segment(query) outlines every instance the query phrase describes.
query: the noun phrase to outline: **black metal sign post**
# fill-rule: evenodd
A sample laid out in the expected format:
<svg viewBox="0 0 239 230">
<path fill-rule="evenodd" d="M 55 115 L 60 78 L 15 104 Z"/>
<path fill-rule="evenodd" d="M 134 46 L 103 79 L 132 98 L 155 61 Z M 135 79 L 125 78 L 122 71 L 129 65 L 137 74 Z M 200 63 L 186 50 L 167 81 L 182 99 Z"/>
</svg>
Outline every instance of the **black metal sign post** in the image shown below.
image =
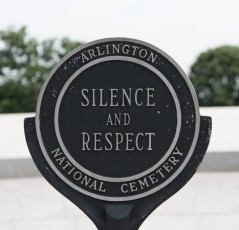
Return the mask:
<svg viewBox="0 0 239 230">
<path fill-rule="evenodd" d="M 192 85 L 180 68 L 170 57 L 157 48 L 144 42 L 131 39 L 114 38 L 96 41 L 81 46 L 70 53 L 53 69 L 43 87 L 39 96 L 35 118 L 26 118 L 25 123 L 25 133 L 28 146 L 35 164 L 49 183 L 86 213 L 99 229 L 130 230 L 137 229 L 151 212 L 163 202 L 179 190 L 192 177 L 203 158 L 209 142 L 211 129 L 211 118 L 200 116 L 197 99 Z"/>
</svg>

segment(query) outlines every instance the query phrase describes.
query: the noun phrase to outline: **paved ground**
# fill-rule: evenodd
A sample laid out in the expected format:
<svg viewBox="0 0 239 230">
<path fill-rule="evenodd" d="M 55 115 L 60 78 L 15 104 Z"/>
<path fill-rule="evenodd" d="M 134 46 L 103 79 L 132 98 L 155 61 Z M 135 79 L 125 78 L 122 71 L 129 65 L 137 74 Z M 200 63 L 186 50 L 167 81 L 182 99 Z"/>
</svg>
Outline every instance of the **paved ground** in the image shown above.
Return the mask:
<svg viewBox="0 0 239 230">
<path fill-rule="evenodd" d="M 169 200 L 160 206 L 146 221 L 139 230 L 222 230 L 239 230 L 239 172 L 210 173 L 197 173 L 187 185 Z M 45 180 L 40 177 L 33 178 L 5 179 L 0 179 L 0 230 L 92 230 L 96 229 L 89 219 L 79 210 L 50 186 Z"/>
</svg>

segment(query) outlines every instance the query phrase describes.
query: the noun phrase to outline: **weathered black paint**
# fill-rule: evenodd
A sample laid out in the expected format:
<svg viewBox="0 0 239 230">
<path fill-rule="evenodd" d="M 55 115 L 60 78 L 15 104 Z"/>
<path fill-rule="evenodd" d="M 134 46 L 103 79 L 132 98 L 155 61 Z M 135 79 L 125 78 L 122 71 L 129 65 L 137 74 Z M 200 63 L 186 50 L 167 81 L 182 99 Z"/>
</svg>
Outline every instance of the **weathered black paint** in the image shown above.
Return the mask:
<svg viewBox="0 0 239 230">
<path fill-rule="evenodd" d="M 207 117 L 200 117 L 196 97 L 192 86 L 180 69 L 166 54 L 154 47 L 145 43 L 129 39 L 106 39 L 83 46 L 64 59 L 51 74 L 40 96 L 37 113 L 37 122 L 32 118 L 25 119 L 25 133 L 29 149 L 35 163 L 45 178 L 59 191 L 85 212 L 93 221 L 99 229 L 137 229 L 149 214 L 159 205 L 175 193 L 192 177 L 203 158 L 209 142 L 211 129 L 211 119 Z M 91 142 L 87 145 L 82 145 L 82 132 L 92 135 L 96 133 L 101 138 L 108 133 L 112 133 L 112 144 L 116 139 L 115 133 L 134 136 L 142 132 L 139 150 L 139 139 L 129 148 L 126 142 L 109 150 L 104 149 L 110 146 L 105 138 L 100 142 Z M 133 93 L 139 89 L 136 102 L 132 100 L 131 104 L 123 104 L 120 92 L 123 88 Z M 122 114 L 121 124 L 110 124 L 107 119 L 112 116 Z M 128 114 L 131 121 L 124 125 L 123 114 Z M 88 89 L 87 93 L 89 104 L 82 94 L 82 89 Z M 94 89 L 95 101 L 90 100 L 91 89 Z M 118 97 L 111 98 L 112 88 Z M 146 133 L 154 134 L 150 140 L 147 135 L 143 138 Z M 113 45 L 119 50 L 112 49 Z"/>
</svg>

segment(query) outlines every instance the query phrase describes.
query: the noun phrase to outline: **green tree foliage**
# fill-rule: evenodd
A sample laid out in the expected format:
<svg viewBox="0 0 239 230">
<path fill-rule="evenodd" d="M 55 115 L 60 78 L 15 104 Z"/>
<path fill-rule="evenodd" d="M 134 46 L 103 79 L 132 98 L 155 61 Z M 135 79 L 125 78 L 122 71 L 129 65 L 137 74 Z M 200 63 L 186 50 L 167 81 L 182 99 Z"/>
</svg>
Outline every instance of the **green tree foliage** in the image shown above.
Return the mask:
<svg viewBox="0 0 239 230">
<path fill-rule="evenodd" d="M 231 46 L 224 46 L 213 49 L 211 49 L 199 55 L 199 56 L 193 65 L 192 64 L 191 70 L 189 75 L 196 90 L 199 100 L 199 104 L 202 106 L 226 106 L 239 105 L 239 47 Z"/>
<path fill-rule="evenodd" d="M 48 74 L 55 64 L 69 51 L 80 45 L 79 42 L 72 41 L 68 38 L 56 39 L 48 39 L 40 42 L 36 39 L 28 36 L 26 28 L 22 26 L 19 30 L 12 28 L 4 31 L 0 31 L 0 113 L 23 112 L 30 112 L 35 111 L 37 99 L 40 89 Z"/>
</svg>

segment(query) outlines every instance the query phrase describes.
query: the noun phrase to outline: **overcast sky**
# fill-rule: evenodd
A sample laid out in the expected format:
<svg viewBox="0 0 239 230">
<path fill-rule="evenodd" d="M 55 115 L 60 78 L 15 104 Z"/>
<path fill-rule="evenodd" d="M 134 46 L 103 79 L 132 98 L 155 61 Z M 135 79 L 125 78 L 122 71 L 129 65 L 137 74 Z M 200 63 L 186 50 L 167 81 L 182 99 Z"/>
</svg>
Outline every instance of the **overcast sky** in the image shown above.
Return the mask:
<svg viewBox="0 0 239 230">
<path fill-rule="evenodd" d="M 213 47 L 226 44 L 233 45 L 239 45 L 239 0 L 233 0 L 151 0 L 66 0 L 1 0 L 0 7 L 1 11 L 0 16 L 0 30 L 5 29 L 12 25 L 19 26 L 27 25 L 29 34 L 40 39 L 66 36 L 70 38 L 86 42 L 102 38 L 111 37 L 126 37 L 138 39 L 153 44 L 167 53 L 188 73 L 190 65 L 193 63 L 199 53 Z"/>
</svg>

